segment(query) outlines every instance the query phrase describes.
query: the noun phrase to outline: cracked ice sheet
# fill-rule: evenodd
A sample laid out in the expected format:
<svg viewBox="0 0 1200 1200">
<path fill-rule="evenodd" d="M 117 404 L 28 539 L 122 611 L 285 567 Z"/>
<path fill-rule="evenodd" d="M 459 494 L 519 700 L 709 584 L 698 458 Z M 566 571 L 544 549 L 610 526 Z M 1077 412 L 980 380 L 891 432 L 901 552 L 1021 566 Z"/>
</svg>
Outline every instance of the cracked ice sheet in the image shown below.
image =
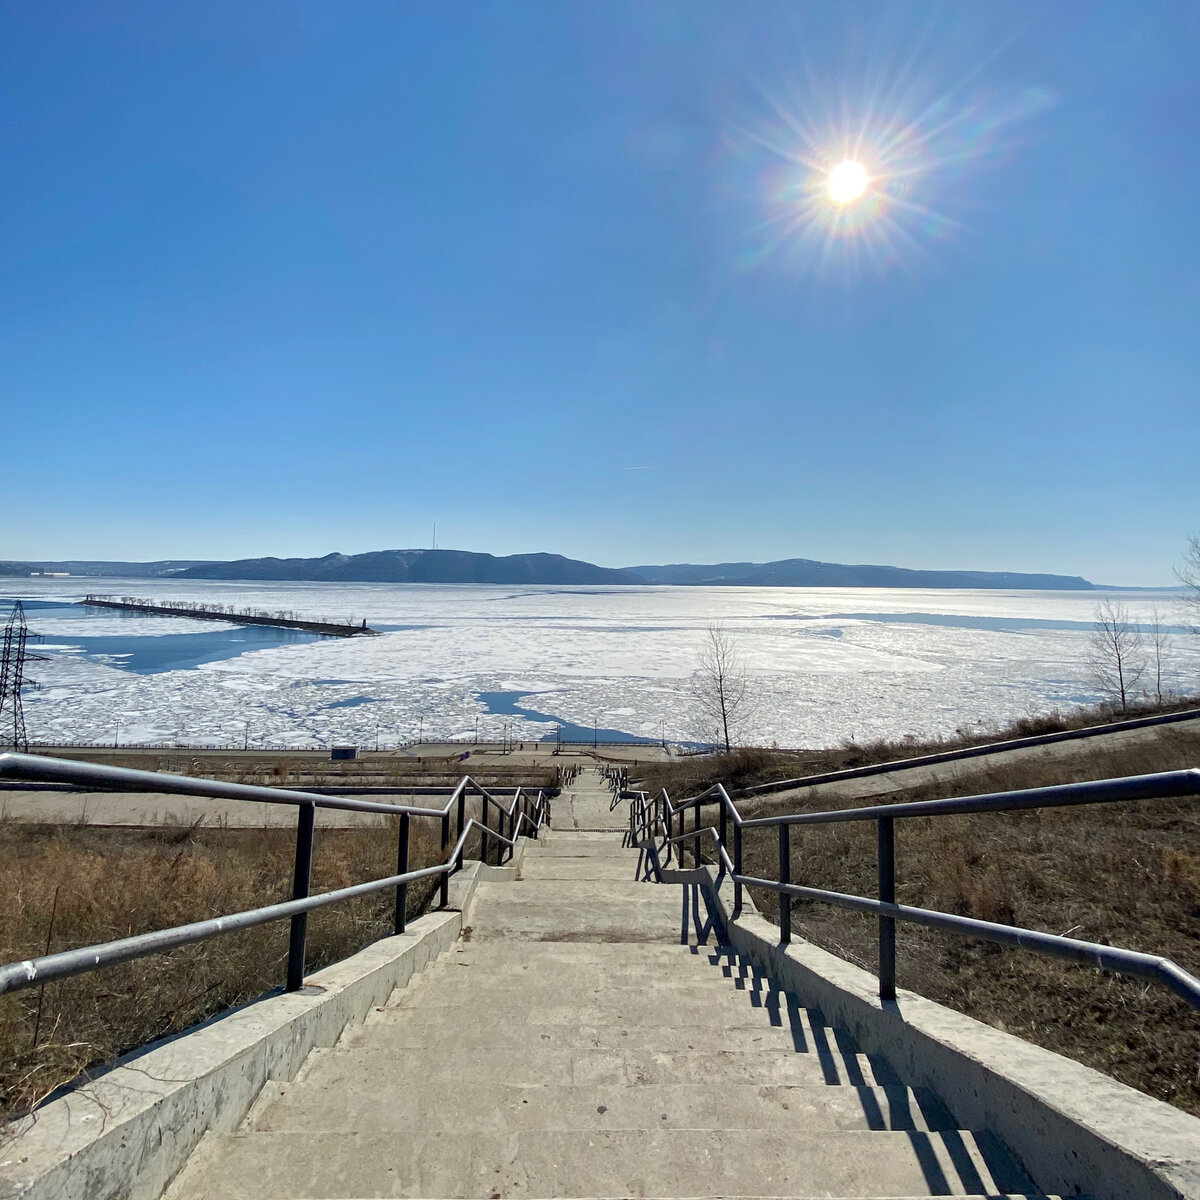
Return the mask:
<svg viewBox="0 0 1200 1200">
<path fill-rule="evenodd" d="M 755 679 L 751 740 L 789 745 L 827 745 L 845 738 L 945 733 L 966 722 L 1000 722 L 1034 711 L 1093 699 L 1086 666 L 1087 632 L 1099 594 L 861 589 L 617 588 L 500 588 L 483 586 L 251 584 L 166 580 L 155 582 L 155 596 L 297 611 L 307 618 L 365 616 L 372 625 L 421 625 L 372 638 L 330 639 L 258 650 L 188 670 L 141 676 L 73 654 L 39 666 L 45 691 L 30 693 L 25 704 L 32 737 L 86 740 L 110 738 L 119 719 L 121 740 L 242 741 L 278 744 L 349 742 L 389 745 L 415 738 L 471 738 L 478 714 L 480 738 L 498 738 L 506 721 L 519 739 L 545 736 L 554 726 L 486 712 L 478 692 L 521 691 L 523 706 L 581 726 L 597 723 L 643 736 L 686 739 L 696 734 L 687 687 L 708 623 L 722 621 Z M 886 620 L 889 614 L 922 614 L 1063 622 L 1067 627 L 1005 631 Z M 78 596 L 64 581 L 21 580 L 22 593 L 39 598 Z M 1192 680 L 1200 663 L 1193 639 L 1179 638 L 1176 668 Z M 1126 602 L 1135 610 L 1154 602 L 1169 612 L 1174 597 L 1136 594 Z M 195 628 L 196 621 L 148 618 L 172 632 Z M 70 619 L 61 636 L 92 634 L 91 623 Z M 869 618 L 835 617 L 837 613 L 871 614 Z"/>
</svg>

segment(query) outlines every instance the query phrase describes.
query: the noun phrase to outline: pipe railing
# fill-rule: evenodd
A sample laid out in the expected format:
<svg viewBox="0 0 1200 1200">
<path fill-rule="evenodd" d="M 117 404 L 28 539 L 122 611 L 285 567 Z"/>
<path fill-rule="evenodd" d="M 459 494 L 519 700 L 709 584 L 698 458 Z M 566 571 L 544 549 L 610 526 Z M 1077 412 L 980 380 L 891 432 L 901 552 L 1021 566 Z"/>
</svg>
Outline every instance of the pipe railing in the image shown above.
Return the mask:
<svg viewBox="0 0 1200 1200">
<path fill-rule="evenodd" d="M 1168 958 L 1019 927 L 949 914 L 896 903 L 894 823 L 897 819 L 943 816 L 1200 796 L 1200 768 L 1124 778 L 964 797 L 745 819 L 721 783 L 675 806 L 665 790 L 652 799 L 644 792 L 630 793 L 630 828 L 625 842 L 646 854 L 645 878 L 652 874 L 659 878 L 674 856 L 683 867 L 684 845 L 692 843 L 695 868 L 702 866 L 701 841 L 708 836 L 714 840 L 719 882 L 727 874 L 734 884 L 733 919 L 741 915 L 745 885 L 778 894 L 780 945 L 790 944 L 792 932 L 791 900 L 796 897 L 878 916 L 879 995 L 882 1001 L 895 1000 L 896 976 L 895 922 L 900 921 L 953 932 L 1163 984 L 1200 1010 L 1200 980 Z M 790 832 L 794 825 L 822 825 L 854 821 L 876 822 L 877 899 L 792 884 Z M 746 875 L 743 870 L 743 829 L 777 828 L 779 863 L 776 879 Z M 703 805 L 718 805 L 718 827 L 700 825 Z M 694 810 L 694 828 L 685 829 L 688 809 Z M 732 853 L 727 849 L 732 826 Z"/>
<path fill-rule="evenodd" d="M 226 783 L 14 753 L 0 754 L 0 778 L 73 783 L 103 790 L 140 791 L 294 806 L 298 813 L 291 900 L 228 915 L 0 966 L 0 994 L 72 976 L 239 930 L 288 918 L 291 922 L 285 991 L 295 991 L 303 985 L 308 913 L 316 909 L 388 888 L 395 888 L 394 933 L 405 932 L 408 884 L 423 878 L 441 877 L 440 906 L 447 907 L 450 876 L 462 867 L 469 834 L 479 830 L 481 860 L 486 863 L 493 845 L 496 866 L 510 859 L 523 829 L 535 838 L 549 819 L 549 801 L 541 790 L 532 795 L 518 787 L 509 806 L 466 775 L 441 808 L 399 805 L 251 785 Z M 309 892 L 316 808 L 398 817 L 397 874 L 311 896 Z M 409 848 L 412 817 L 440 820 L 443 863 L 410 871 Z M 480 797 L 481 819 L 466 816 L 467 792 Z M 496 808 L 495 828 L 489 825 L 490 808 Z M 456 827 L 456 841 L 450 849 L 452 819 Z"/>
</svg>

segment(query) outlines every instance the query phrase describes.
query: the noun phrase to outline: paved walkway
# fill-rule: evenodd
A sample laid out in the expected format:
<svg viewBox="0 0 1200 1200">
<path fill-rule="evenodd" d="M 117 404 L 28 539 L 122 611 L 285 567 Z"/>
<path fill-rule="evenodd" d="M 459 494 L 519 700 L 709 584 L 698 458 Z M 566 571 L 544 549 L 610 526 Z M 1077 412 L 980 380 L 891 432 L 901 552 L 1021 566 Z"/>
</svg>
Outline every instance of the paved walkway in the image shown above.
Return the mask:
<svg viewBox="0 0 1200 1200">
<path fill-rule="evenodd" d="M 617 801 L 599 769 L 585 767 L 573 783 L 565 787 L 552 803 L 551 829 L 569 831 L 623 831 L 629 826 L 628 803 Z"/>
</svg>

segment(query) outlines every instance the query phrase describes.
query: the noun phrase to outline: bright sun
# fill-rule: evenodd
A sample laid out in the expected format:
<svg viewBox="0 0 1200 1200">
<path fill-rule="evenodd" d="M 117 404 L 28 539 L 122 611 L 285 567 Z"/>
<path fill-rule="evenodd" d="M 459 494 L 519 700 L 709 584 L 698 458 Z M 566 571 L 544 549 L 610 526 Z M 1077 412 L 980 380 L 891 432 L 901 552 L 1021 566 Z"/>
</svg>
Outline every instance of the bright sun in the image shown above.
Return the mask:
<svg viewBox="0 0 1200 1200">
<path fill-rule="evenodd" d="M 827 185 L 830 197 L 837 204 L 844 205 L 860 198 L 866 191 L 870 181 L 866 169 L 857 161 L 847 160 L 834 167 L 828 177 Z"/>
</svg>

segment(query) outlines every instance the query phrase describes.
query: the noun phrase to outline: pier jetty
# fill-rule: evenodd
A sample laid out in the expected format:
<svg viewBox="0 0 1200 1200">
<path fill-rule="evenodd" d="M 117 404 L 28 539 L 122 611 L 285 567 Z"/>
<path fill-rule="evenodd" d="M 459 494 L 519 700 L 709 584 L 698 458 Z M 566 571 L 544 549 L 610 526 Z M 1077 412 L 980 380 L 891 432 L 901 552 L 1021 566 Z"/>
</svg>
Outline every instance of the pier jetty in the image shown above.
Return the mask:
<svg viewBox="0 0 1200 1200">
<path fill-rule="evenodd" d="M 133 597 L 117 597 L 110 595 L 88 594 L 79 604 L 87 606 L 156 615 L 176 616 L 202 620 L 214 620 L 238 624 L 266 626 L 293 629 L 325 636 L 344 637 L 377 635 L 378 631 L 371 629 L 364 619 L 359 622 L 353 619 L 342 622 L 304 620 L 292 612 L 280 611 L 274 612 L 250 609 L 237 609 L 232 606 L 204 605 L 189 601 L 155 601 Z"/>
</svg>

